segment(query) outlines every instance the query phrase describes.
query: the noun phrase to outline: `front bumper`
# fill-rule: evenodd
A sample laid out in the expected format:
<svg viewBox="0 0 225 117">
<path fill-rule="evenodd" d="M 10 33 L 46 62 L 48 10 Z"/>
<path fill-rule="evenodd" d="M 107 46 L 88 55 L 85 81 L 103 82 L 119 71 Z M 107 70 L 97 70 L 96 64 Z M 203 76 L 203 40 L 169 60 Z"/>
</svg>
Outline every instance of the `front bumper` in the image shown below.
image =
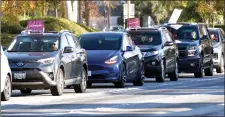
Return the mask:
<svg viewBox="0 0 225 117">
<path fill-rule="evenodd" d="M 111 82 L 115 82 L 119 81 L 120 68 L 120 64 L 118 63 L 119 64 L 109 65 L 98 64 L 92 65 L 94 64 L 88 64 L 89 72 L 91 72 L 91 73 L 88 77 L 88 82 L 97 83 Z"/>
<path fill-rule="evenodd" d="M 199 71 L 200 63 L 200 58 L 199 56 L 195 56 L 193 57 L 183 57 L 179 58 L 178 64 L 178 68 L 179 72 L 194 73 Z"/>
<path fill-rule="evenodd" d="M 145 75 L 149 76 L 154 75 L 155 75 L 155 73 L 159 72 L 161 69 L 161 65 L 160 64 L 162 59 L 158 56 L 156 55 L 157 56 L 144 57 L 144 63 L 145 71 Z"/>
<path fill-rule="evenodd" d="M 52 87 L 52 86 L 56 86 L 56 83 L 54 79 L 54 74 L 52 65 L 47 65 L 40 68 L 37 67 L 37 68 L 15 67 L 15 66 L 11 68 L 12 74 L 12 88 L 15 89 L 21 89 L 25 88 L 36 89 L 48 89 Z M 14 75 L 16 74 L 14 73 L 25 73 L 26 75 L 27 76 L 23 79 L 16 79 Z"/>
<path fill-rule="evenodd" d="M 219 54 L 218 53 L 214 53 L 213 56 L 213 60 L 214 68 L 215 68 L 219 67 L 220 63 L 220 59 L 218 58 L 221 58 Z"/>
</svg>

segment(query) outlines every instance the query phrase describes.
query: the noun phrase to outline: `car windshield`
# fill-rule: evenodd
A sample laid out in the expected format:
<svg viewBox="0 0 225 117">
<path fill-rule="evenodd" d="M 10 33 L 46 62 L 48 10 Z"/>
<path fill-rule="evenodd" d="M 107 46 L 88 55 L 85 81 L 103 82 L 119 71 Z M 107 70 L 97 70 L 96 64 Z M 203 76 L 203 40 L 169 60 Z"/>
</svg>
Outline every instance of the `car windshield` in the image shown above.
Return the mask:
<svg viewBox="0 0 225 117">
<path fill-rule="evenodd" d="M 124 35 L 118 34 L 89 34 L 85 35 L 84 35 L 80 37 L 80 43 L 82 47 L 83 48 L 87 50 L 119 50 L 121 48 L 121 44 L 122 36 Z"/>
<path fill-rule="evenodd" d="M 198 38 L 198 34 L 197 27 L 195 26 L 191 26 L 173 25 L 166 28 L 173 34 L 174 39 L 179 40 L 187 39 L 190 40 L 197 40 Z"/>
<path fill-rule="evenodd" d="M 129 32 L 129 35 L 130 33 L 132 39 L 136 46 L 137 45 L 160 45 L 162 43 L 161 38 L 161 36 L 159 32 Z"/>
<path fill-rule="evenodd" d="M 210 30 L 209 31 L 210 35 L 212 40 L 214 41 L 212 42 L 219 42 L 219 35 L 218 31 Z"/>
<path fill-rule="evenodd" d="M 35 35 L 31 35 L 27 36 L 17 36 L 10 45 L 8 49 L 8 52 L 50 52 L 57 51 L 59 46 L 59 37 L 57 36 L 51 36 Z"/>
</svg>

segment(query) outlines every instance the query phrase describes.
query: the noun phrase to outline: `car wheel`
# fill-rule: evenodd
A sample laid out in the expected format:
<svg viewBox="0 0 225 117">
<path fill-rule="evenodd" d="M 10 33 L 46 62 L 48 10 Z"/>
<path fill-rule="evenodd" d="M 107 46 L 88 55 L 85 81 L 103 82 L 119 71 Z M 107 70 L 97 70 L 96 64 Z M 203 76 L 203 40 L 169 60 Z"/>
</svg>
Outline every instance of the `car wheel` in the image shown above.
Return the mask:
<svg viewBox="0 0 225 117">
<path fill-rule="evenodd" d="M 137 75 L 137 78 L 135 80 L 137 81 L 133 81 L 133 85 L 136 86 L 143 86 L 144 82 L 145 75 L 144 74 L 145 70 L 144 72 L 144 66 L 142 62 L 141 63 L 140 68 Z"/>
<path fill-rule="evenodd" d="M 74 89 L 76 93 L 84 93 L 86 91 L 87 85 L 87 74 L 85 73 L 87 73 L 85 69 L 86 68 L 83 68 L 81 74 L 81 80 L 80 84 L 76 84 L 74 85 Z"/>
<path fill-rule="evenodd" d="M 126 71 L 124 64 L 121 66 L 121 67 L 119 79 L 120 79 L 120 81 L 115 83 L 114 84 L 116 88 L 124 88 L 125 87 L 126 79 L 127 74 Z"/>
<path fill-rule="evenodd" d="M 175 66 L 175 68 L 173 72 L 168 74 L 168 76 L 170 79 L 170 81 L 177 81 L 178 79 L 178 65 L 176 61 Z"/>
<path fill-rule="evenodd" d="M 90 87 L 92 86 L 92 83 L 91 82 L 87 82 L 87 86 Z"/>
<path fill-rule="evenodd" d="M 199 68 L 199 72 L 194 73 L 194 76 L 197 78 L 202 78 L 204 74 L 203 62 L 202 58 L 200 61 L 201 61 Z"/>
<path fill-rule="evenodd" d="M 224 59 L 222 54 L 220 60 L 220 65 L 219 65 L 217 69 L 216 67 L 216 72 L 219 73 L 223 73 L 224 71 Z"/>
<path fill-rule="evenodd" d="M 206 69 L 205 70 L 205 76 L 213 76 L 213 61 L 211 59 L 210 66 L 210 67 Z"/>
<path fill-rule="evenodd" d="M 155 76 L 156 80 L 156 82 L 164 82 L 165 80 L 165 69 L 164 60 L 161 60 L 160 66 L 161 64 L 161 70 L 157 72 Z"/>
<path fill-rule="evenodd" d="M 23 94 L 29 94 L 33 91 L 31 89 L 27 88 L 23 89 L 20 89 L 20 92 Z"/>
<path fill-rule="evenodd" d="M 1 101 L 8 101 L 10 99 L 12 90 L 11 85 L 12 87 L 10 78 L 7 74 L 6 78 L 5 85 L 3 92 L 1 94 Z"/>
<path fill-rule="evenodd" d="M 64 86 L 64 75 L 62 69 L 59 69 L 57 73 L 56 80 L 56 86 L 52 87 L 51 92 L 52 95 L 55 96 L 61 96 L 63 94 Z"/>
</svg>

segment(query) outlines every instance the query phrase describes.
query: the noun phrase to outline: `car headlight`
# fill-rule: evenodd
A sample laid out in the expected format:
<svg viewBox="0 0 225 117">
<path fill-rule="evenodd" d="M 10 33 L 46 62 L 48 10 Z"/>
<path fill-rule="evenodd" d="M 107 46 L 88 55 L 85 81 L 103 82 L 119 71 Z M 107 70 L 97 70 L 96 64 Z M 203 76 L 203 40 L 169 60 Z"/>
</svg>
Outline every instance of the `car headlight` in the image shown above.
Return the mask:
<svg viewBox="0 0 225 117">
<path fill-rule="evenodd" d="M 43 64 L 52 64 L 54 62 L 55 58 L 47 58 L 45 59 L 41 59 L 36 62 L 39 62 Z"/>
<path fill-rule="evenodd" d="M 190 46 L 192 47 L 187 47 L 187 56 L 195 56 L 196 55 L 198 50 L 198 46 Z"/>
<path fill-rule="evenodd" d="M 150 52 L 142 52 L 143 56 L 145 57 L 157 55 L 159 52 L 160 51 L 152 51 Z"/>
<path fill-rule="evenodd" d="M 105 64 L 115 64 L 117 61 L 118 56 L 113 56 L 115 57 L 112 57 L 108 60 L 105 61 Z"/>
</svg>

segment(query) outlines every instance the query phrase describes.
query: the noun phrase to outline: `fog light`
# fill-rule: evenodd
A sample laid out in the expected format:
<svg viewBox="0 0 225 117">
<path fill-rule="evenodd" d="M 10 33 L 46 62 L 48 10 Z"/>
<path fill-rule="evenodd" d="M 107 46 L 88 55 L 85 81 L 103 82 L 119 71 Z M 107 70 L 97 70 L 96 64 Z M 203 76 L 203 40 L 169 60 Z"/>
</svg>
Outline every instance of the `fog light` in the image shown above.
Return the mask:
<svg viewBox="0 0 225 117">
<path fill-rule="evenodd" d="M 190 66 L 193 66 L 191 67 L 195 66 L 195 63 L 191 63 Z"/>
<path fill-rule="evenodd" d="M 53 81 L 54 76 L 52 72 L 51 74 L 50 72 L 49 76 Z"/>
<path fill-rule="evenodd" d="M 157 63 L 154 61 L 153 60 L 152 65 L 155 65 Z"/>
</svg>

